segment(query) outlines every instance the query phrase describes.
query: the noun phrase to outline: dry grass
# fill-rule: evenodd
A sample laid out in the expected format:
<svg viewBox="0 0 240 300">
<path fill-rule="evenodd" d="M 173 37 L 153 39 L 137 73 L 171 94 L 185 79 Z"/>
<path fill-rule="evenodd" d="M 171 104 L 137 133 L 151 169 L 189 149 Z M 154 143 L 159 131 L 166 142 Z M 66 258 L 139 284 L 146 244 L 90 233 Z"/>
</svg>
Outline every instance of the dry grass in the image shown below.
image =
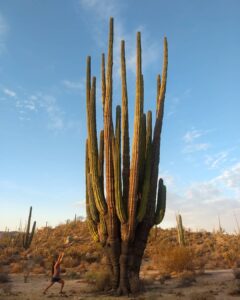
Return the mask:
<svg viewBox="0 0 240 300">
<path fill-rule="evenodd" d="M 112 276 L 110 272 L 106 270 L 99 271 L 93 270 L 86 272 L 85 277 L 84 277 L 88 283 L 93 283 L 94 285 L 94 290 L 97 291 L 105 291 L 111 288 L 111 282 Z"/>
<path fill-rule="evenodd" d="M 158 267 L 161 272 L 166 273 L 180 273 L 187 270 L 190 271 L 194 270 L 195 266 L 194 265 L 194 253 L 192 249 L 188 247 L 177 246 L 175 247 L 169 247 L 167 246 L 160 249 L 157 257 L 154 257 L 155 263 Z"/>
</svg>

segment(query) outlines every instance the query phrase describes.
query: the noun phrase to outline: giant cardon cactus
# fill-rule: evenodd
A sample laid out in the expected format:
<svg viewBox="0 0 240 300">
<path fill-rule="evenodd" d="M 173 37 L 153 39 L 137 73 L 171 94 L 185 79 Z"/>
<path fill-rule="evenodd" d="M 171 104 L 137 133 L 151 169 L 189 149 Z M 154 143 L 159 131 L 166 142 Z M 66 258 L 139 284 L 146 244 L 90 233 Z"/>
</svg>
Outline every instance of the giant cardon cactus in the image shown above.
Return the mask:
<svg viewBox="0 0 240 300">
<path fill-rule="evenodd" d="M 100 133 L 99 142 L 97 137 L 96 114 L 96 78 L 91 76 L 91 58 L 87 56 L 86 85 L 87 125 L 88 132 L 86 144 L 86 200 L 87 220 L 90 232 L 95 241 L 101 243 L 112 265 L 113 278 L 112 287 L 117 290 L 118 294 L 126 294 L 137 291 L 139 287 L 139 272 L 150 229 L 156 224 L 160 223 L 164 217 L 166 201 L 166 188 L 162 179 L 158 179 L 158 174 L 160 155 L 160 141 L 162 126 L 167 75 L 168 54 L 167 39 L 164 37 L 164 46 L 162 78 L 157 76 L 156 115 L 152 133 L 152 111 L 144 112 L 144 81 L 142 71 L 141 44 L 141 33 L 137 32 L 136 79 L 136 96 L 135 105 L 134 128 L 131 157 L 130 157 L 129 134 L 128 99 L 124 40 L 121 44 L 122 105 L 116 107 L 116 122 L 114 126 L 112 115 L 112 84 L 113 62 L 113 19 L 111 18 L 110 23 L 107 67 L 105 73 L 105 57 L 102 53 L 102 95 L 104 128 Z"/>
</svg>

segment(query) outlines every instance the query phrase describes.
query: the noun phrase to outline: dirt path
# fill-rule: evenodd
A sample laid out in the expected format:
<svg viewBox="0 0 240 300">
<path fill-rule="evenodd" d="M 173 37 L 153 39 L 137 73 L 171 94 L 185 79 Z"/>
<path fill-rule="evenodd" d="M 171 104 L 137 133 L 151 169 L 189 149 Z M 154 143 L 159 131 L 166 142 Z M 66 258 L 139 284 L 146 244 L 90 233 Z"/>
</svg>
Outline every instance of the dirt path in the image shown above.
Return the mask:
<svg viewBox="0 0 240 300">
<path fill-rule="evenodd" d="M 229 292 L 232 288 L 234 281 L 232 270 L 206 270 L 205 274 L 197 276 L 195 281 L 179 279 L 177 278 L 169 279 L 162 283 L 158 280 L 152 280 L 151 283 L 146 284 L 146 292 L 136 297 L 121 297 L 117 299 L 137 299 L 142 300 L 147 299 L 151 300 L 160 299 L 172 300 L 177 299 L 204 300 L 210 300 L 214 299 L 219 300 L 237 299 L 240 295 L 238 297 L 230 296 Z M 43 295 L 42 292 L 50 280 L 45 275 L 32 275 L 28 283 L 23 283 L 23 277 L 20 273 L 19 275 L 11 275 L 11 284 L 0 285 L 0 300 L 33 300 L 52 299 L 56 300 L 60 299 L 79 300 L 87 299 L 92 300 L 97 298 L 109 300 L 117 298 L 104 295 L 95 294 L 90 292 L 93 287 L 82 280 L 72 280 L 66 279 L 65 293 L 62 297 L 58 294 L 60 286 L 56 284 L 50 289 L 47 295 Z M 9 290 L 9 294 L 7 293 L 4 294 L 2 289 Z M 147 282 L 147 273 L 145 277 Z"/>
</svg>

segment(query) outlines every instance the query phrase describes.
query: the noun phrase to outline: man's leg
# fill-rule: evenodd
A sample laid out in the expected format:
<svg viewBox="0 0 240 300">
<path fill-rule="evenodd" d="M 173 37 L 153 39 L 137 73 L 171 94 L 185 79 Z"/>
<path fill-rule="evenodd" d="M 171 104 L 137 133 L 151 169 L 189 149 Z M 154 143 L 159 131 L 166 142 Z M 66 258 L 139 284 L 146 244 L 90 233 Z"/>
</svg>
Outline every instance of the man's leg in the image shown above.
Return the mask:
<svg viewBox="0 0 240 300">
<path fill-rule="evenodd" d="M 59 282 L 61 285 L 60 293 L 62 293 L 64 285 L 64 280 L 61 279 Z"/>
<path fill-rule="evenodd" d="M 51 282 L 46 288 L 43 293 L 46 294 L 46 292 L 54 283 L 55 282 Z"/>
</svg>

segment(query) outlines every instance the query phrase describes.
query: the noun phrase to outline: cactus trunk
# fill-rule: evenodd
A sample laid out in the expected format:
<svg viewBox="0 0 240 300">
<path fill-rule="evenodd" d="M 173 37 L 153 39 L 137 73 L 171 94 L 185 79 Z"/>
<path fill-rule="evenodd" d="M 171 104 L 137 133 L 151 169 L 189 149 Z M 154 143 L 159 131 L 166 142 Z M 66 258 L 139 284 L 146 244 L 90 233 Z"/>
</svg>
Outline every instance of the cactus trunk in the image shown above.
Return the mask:
<svg viewBox="0 0 240 300">
<path fill-rule="evenodd" d="M 32 207 L 30 207 L 30 208 L 26 230 L 23 235 L 23 247 L 26 251 L 31 245 L 32 241 L 35 231 L 36 227 L 36 221 L 34 221 L 32 228 L 32 230 L 30 230 L 31 223 L 32 211 Z"/>
<path fill-rule="evenodd" d="M 133 138 L 131 160 L 130 160 L 128 102 L 125 51 L 125 42 L 121 41 L 122 107 L 117 106 L 116 113 L 116 126 L 113 125 L 112 114 L 112 97 L 113 49 L 113 20 L 111 17 L 110 24 L 108 54 L 106 72 L 105 71 L 105 58 L 102 54 L 102 95 L 104 130 L 100 132 L 100 141 L 97 140 L 96 111 L 96 78 L 91 79 L 91 58 L 87 59 L 86 89 L 87 111 L 87 125 L 88 131 L 86 147 L 86 198 L 87 220 L 90 232 L 94 240 L 101 243 L 112 265 L 112 287 L 120 294 L 126 294 L 140 290 L 139 275 L 142 259 L 147 242 L 149 233 L 154 224 L 159 224 L 164 218 L 166 202 L 166 188 L 162 179 L 158 179 L 158 173 L 160 157 L 160 143 L 166 87 L 168 57 L 167 52 L 167 42 L 164 38 L 164 58 L 162 76 L 162 82 L 158 74 L 157 81 L 157 92 L 156 117 L 152 136 L 152 112 L 144 113 L 144 83 L 142 71 L 141 44 L 141 33 L 137 32 L 136 94 Z"/>
</svg>

